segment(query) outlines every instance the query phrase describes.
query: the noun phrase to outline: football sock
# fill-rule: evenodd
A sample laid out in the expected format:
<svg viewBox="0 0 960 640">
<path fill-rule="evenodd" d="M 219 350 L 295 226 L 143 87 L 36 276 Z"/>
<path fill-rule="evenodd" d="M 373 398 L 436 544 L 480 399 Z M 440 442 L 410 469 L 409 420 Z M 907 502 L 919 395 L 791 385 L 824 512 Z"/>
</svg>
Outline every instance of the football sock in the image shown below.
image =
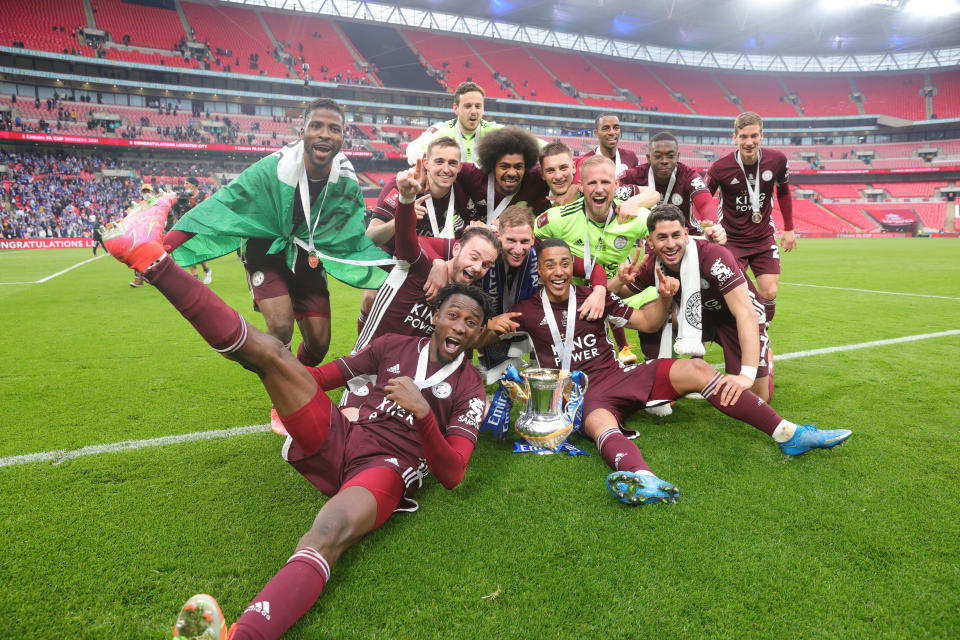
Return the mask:
<svg viewBox="0 0 960 640">
<path fill-rule="evenodd" d="M 771 322 L 774 316 L 776 304 L 776 298 L 770 299 L 761 299 L 761 300 L 765 310 L 766 320 L 768 323 Z"/>
<path fill-rule="evenodd" d="M 611 469 L 616 471 L 649 472 L 651 471 L 635 443 L 626 438 L 618 427 L 613 427 L 599 434 L 596 440 L 596 444 L 601 456 Z"/>
<path fill-rule="evenodd" d="M 190 233 L 177 230 L 170 230 L 165 236 L 163 242 L 164 249 L 169 252 L 172 251 L 194 236 L 196 233 Z"/>
<path fill-rule="evenodd" d="M 794 435 L 796 428 L 795 424 L 786 420 L 781 420 L 779 424 L 771 435 L 776 442 L 781 443 L 790 440 Z"/>
<path fill-rule="evenodd" d="M 315 357 L 309 350 L 305 341 L 300 343 L 296 356 L 299 361 L 306 366 L 311 367 L 317 366 L 322 361 L 322 357 L 320 358 Z"/>
<path fill-rule="evenodd" d="M 649 333 L 637 332 L 640 340 L 641 351 L 645 360 L 655 359 L 659 358 L 660 346 L 660 333 L 653 334 Z"/>
<path fill-rule="evenodd" d="M 611 327 L 612 335 L 616 344 L 618 351 L 628 344 L 625 330 L 621 327 Z"/>
<path fill-rule="evenodd" d="M 164 295 L 173 305 L 194 327 L 215 351 L 225 354 L 235 352 L 243 346 L 247 336 L 247 325 L 239 313 L 230 307 L 211 290 L 176 264 L 172 258 L 165 254 L 144 272 L 144 277 Z"/>
<path fill-rule="evenodd" d="M 716 391 L 717 384 L 723 378 L 723 374 L 718 372 L 703 389 L 701 393 L 707 401 L 724 414 L 747 423 L 771 436 L 782 420 L 770 406 L 749 390 L 743 391 L 736 402 L 725 406 L 721 406 L 720 395 Z"/>
<path fill-rule="evenodd" d="M 303 548 L 296 551 L 287 562 L 254 599 L 238 620 L 232 640 L 276 640 L 311 608 L 319 597 L 330 575 L 329 565 L 320 553 L 311 548 Z"/>
</svg>

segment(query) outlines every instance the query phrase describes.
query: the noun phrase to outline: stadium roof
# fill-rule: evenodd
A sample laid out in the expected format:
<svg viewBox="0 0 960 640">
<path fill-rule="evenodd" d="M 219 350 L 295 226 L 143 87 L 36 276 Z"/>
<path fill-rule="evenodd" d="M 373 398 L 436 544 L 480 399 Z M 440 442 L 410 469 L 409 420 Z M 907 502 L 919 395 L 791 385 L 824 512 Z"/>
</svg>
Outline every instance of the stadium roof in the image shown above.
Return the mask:
<svg viewBox="0 0 960 640">
<path fill-rule="evenodd" d="M 881 71 L 960 66 L 960 0 L 716 0 L 410 0 L 398 3 L 372 2 L 361 0 L 240 0 L 239 4 L 264 6 L 528 43 L 638 60 L 705 67 L 771 71 L 817 72 L 832 71 Z"/>
</svg>

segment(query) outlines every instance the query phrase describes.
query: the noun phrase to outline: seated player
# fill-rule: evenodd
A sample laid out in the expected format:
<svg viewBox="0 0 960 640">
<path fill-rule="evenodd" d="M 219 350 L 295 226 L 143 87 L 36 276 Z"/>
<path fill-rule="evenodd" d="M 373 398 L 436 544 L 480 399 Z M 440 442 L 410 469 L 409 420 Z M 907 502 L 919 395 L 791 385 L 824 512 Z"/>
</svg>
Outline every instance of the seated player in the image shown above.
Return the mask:
<svg viewBox="0 0 960 640">
<path fill-rule="evenodd" d="M 464 357 L 482 331 L 489 307 L 483 292 L 457 283 L 442 290 L 433 320 L 436 328 L 430 338 L 391 335 L 378 338 L 362 351 L 315 368 L 303 365 L 278 339 L 251 326 L 214 293 L 173 262 L 159 243 L 159 227 L 151 217 L 162 205 L 138 217 L 132 216 L 103 235 L 108 251 L 130 267 L 135 268 L 173 304 L 215 350 L 258 374 L 289 432 L 282 454 L 287 461 L 329 498 L 287 562 L 257 596 L 229 632 L 232 640 L 265 640 L 278 638 L 313 606 L 329 578 L 331 567 L 344 551 L 387 520 L 398 507 L 413 511 L 417 506 L 413 498 L 428 470 L 449 490 L 461 482 L 475 443 L 486 396 L 477 371 Z M 211 597 L 200 595 L 189 599 L 178 617 L 173 637 L 227 638 L 219 608 Z M 377 377 L 355 423 L 347 421 L 325 393 L 361 376 Z"/>
<path fill-rule="evenodd" d="M 611 493 L 627 504 L 677 501 L 679 491 L 674 485 L 658 478 L 653 474 L 639 450 L 621 431 L 624 421 L 634 412 L 647 406 L 667 403 L 688 392 L 697 391 L 722 413 L 746 422 L 774 438 L 786 454 L 799 455 L 813 448 L 830 448 L 846 440 L 852 433 L 846 429 L 823 431 L 809 425 L 799 426 L 782 418 L 766 403 L 744 387 L 737 377 L 718 373 L 701 359 L 660 359 L 624 367 L 617 362 L 613 345 L 607 337 L 603 320 L 585 320 L 578 317 L 576 307 L 590 294 L 586 288 L 571 284 L 573 257 L 565 241 L 550 238 L 539 246 L 540 293 L 514 306 L 511 311 L 491 319 L 481 343 L 490 342 L 492 333 L 525 331 L 533 341 L 538 366 L 568 370 L 579 369 L 588 375 L 588 384 L 583 406 L 583 432 L 596 443 L 601 456 L 614 471 L 607 477 L 607 486 Z M 676 279 L 659 274 L 658 300 L 639 309 L 631 309 L 611 294 L 607 293 L 606 316 L 612 324 L 649 331 L 662 324 L 678 286 Z"/>
<path fill-rule="evenodd" d="M 661 268 L 668 275 L 679 279 L 681 284 L 676 315 L 697 335 L 691 338 L 696 347 L 706 340 L 714 340 L 724 349 L 725 371 L 739 380 L 743 389 L 750 389 L 758 396 L 769 403 L 773 388 L 772 375 L 768 375 L 767 358 L 769 343 L 763 305 L 758 301 L 753 285 L 744 275 L 732 253 L 726 248 L 702 239 L 689 237 L 683 212 L 673 204 L 660 204 L 653 208 L 647 222 L 650 232 L 649 239 L 656 258 L 622 265 L 617 277 L 611 281 L 611 292 L 627 297 L 656 284 L 656 269 Z M 693 283 L 699 294 L 698 301 L 692 309 L 683 288 L 683 282 Z M 673 342 L 669 336 L 661 340 L 657 334 L 661 347 L 660 357 L 669 357 Z M 664 327 L 663 331 L 672 333 L 672 327 Z"/>
</svg>

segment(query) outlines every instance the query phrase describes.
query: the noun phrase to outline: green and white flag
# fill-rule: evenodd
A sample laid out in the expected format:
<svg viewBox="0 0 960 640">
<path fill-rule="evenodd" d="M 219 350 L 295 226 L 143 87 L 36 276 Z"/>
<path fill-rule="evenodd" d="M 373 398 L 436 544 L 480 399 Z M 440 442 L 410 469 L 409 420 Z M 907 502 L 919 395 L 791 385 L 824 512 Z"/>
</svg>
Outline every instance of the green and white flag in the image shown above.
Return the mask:
<svg viewBox="0 0 960 640">
<path fill-rule="evenodd" d="M 174 259 L 180 266 L 189 266 L 236 251 L 247 238 L 273 239 L 267 253 L 283 253 L 288 266 L 292 269 L 296 259 L 297 244 L 309 246 L 312 225 L 313 245 L 320 255 L 329 274 L 349 285 L 360 288 L 378 288 L 388 274 L 378 266 L 396 263 L 388 254 L 381 250 L 365 235 L 363 197 L 352 165 L 342 152 L 334 158 L 326 187 L 310 208 L 309 225 L 300 224 L 295 233 L 292 221 L 297 187 L 304 173 L 303 140 L 284 147 L 247 168 L 236 179 L 193 208 L 173 228 L 196 235 L 172 252 Z"/>
</svg>

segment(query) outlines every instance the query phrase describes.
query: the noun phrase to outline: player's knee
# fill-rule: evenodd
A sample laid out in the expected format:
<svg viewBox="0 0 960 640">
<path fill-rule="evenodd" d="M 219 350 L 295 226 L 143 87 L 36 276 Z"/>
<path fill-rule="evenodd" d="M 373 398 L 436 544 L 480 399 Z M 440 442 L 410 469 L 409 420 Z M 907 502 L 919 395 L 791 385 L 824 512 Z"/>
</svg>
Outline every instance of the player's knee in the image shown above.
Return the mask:
<svg viewBox="0 0 960 640">
<path fill-rule="evenodd" d="M 685 393 L 703 388 L 716 374 L 716 370 L 701 358 L 691 358 L 689 359 L 678 359 L 671 368 L 670 372 L 671 382 L 678 393 Z"/>
<path fill-rule="evenodd" d="M 326 514 L 320 513 L 308 532 L 299 541 L 298 548 L 309 547 L 319 552 L 332 564 L 352 543 L 357 538 L 347 518 L 341 518 L 334 514 Z"/>
<path fill-rule="evenodd" d="M 377 291 L 369 289 L 364 289 L 362 295 L 361 299 L 360 312 L 364 314 L 369 314 L 375 300 Z"/>
<path fill-rule="evenodd" d="M 760 295 L 764 300 L 769 301 L 773 300 L 777 297 L 778 286 L 776 282 L 772 283 L 768 283 L 763 285 L 758 285 L 758 291 Z"/>
</svg>

